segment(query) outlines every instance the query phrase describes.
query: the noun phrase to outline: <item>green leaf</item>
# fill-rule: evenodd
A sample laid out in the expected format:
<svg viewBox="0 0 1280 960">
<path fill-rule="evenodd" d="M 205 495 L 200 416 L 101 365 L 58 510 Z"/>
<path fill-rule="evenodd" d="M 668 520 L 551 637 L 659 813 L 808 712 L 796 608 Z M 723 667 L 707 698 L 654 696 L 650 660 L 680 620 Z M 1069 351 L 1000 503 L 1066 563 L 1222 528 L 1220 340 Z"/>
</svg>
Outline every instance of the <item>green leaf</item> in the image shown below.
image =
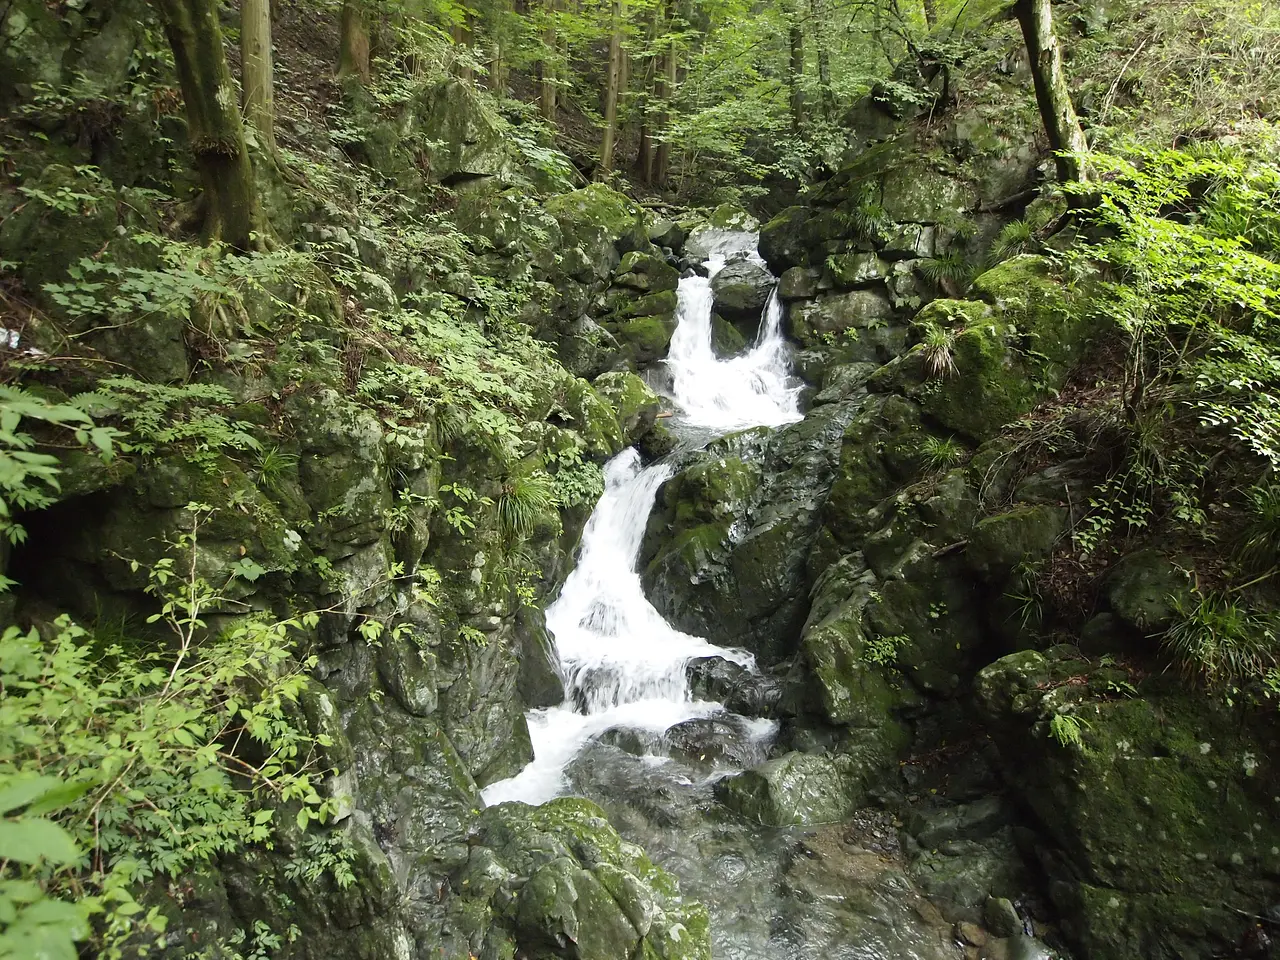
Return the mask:
<svg viewBox="0 0 1280 960">
<path fill-rule="evenodd" d="M 43 860 L 55 865 L 63 865 L 76 861 L 80 856 L 80 852 L 70 834 L 63 828 L 48 820 L 37 818 L 15 820 L 0 820 L 0 859 L 14 860 L 20 863 L 35 864 Z"/>
</svg>

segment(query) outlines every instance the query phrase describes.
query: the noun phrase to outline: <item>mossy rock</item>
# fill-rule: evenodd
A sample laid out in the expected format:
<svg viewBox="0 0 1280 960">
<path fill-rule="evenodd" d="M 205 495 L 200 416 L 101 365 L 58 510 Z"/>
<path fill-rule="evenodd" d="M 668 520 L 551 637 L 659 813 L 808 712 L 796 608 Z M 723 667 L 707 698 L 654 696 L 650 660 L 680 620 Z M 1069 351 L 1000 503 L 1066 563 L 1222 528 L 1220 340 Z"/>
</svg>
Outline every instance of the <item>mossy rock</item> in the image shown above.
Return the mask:
<svg viewBox="0 0 1280 960">
<path fill-rule="evenodd" d="M 595 379 L 593 386 L 602 399 L 612 407 L 619 425 L 624 445 L 632 445 L 653 427 L 662 404 L 661 398 L 636 374 L 628 372 L 608 372 Z"/>
<path fill-rule="evenodd" d="M 718 781 L 715 787 L 715 795 L 720 802 L 743 817 L 770 826 L 807 825 L 835 822 L 845 819 L 855 808 L 859 798 L 851 795 L 848 784 L 834 762 L 826 757 L 796 752 L 792 752 L 757 767 Z"/>
<path fill-rule="evenodd" d="M 617 413 L 610 401 L 587 382 L 579 378 L 572 378 L 566 382 L 560 401 L 576 431 L 585 442 L 590 455 L 597 459 L 607 459 L 624 448 L 624 437 Z"/>
<path fill-rule="evenodd" d="M 660 257 L 641 251 L 633 251 L 622 257 L 612 282 L 616 286 L 624 287 L 643 292 L 657 292 L 677 289 L 680 275 L 677 270 Z"/>
<path fill-rule="evenodd" d="M 1180 607 L 1186 607 L 1192 599 L 1191 576 L 1187 569 L 1174 559 L 1156 549 L 1148 548 L 1132 553 L 1117 563 L 1108 574 L 1106 590 L 1111 609 L 1124 623 L 1137 630 L 1150 633 L 1171 625 Z"/>
<path fill-rule="evenodd" d="M 471 186 L 476 179 L 511 175 L 516 167 L 509 140 L 505 134 L 500 119 L 490 113 L 490 109 L 472 85 L 453 79 L 447 79 L 424 89 L 412 105 L 412 124 L 420 127 L 420 135 L 428 143 L 427 156 L 432 175 L 447 186 Z"/>
<path fill-rule="evenodd" d="M 678 299 L 674 289 L 667 289 L 638 296 L 629 291 L 616 290 L 611 292 L 608 302 L 613 311 L 612 320 L 616 321 L 640 317 L 673 317 L 677 309 Z"/>
<path fill-rule="evenodd" d="M 727 265 L 712 278 L 711 285 L 717 312 L 728 319 L 738 321 L 758 320 L 776 284 L 776 279 L 761 265 L 749 260 L 740 260 Z"/>
<path fill-rule="evenodd" d="M 645 365 L 666 357 L 677 323 L 673 315 L 643 316 L 628 320 L 611 321 L 608 326 L 619 345 L 621 353 L 637 365 Z"/>
<path fill-rule="evenodd" d="M 894 317 L 894 311 L 886 293 L 879 290 L 864 289 L 840 294 L 823 295 L 814 300 L 793 305 L 789 313 L 789 334 L 803 346 L 819 346 L 829 343 L 832 339 L 849 331 L 856 331 L 856 336 L 862 337 L 865 331 L 884 326 Z"/>
<path fill-rule="evenodd" d="M 1065 509 L 1049 505 L 1018 506 L 1012 510 L 980 520 L 972 530 L 966 552 L 967 559 L 973 569 L 983 575 L 998 579 L 1010 574 L 1018 564 L 1033 564 L 1049 555 L 1065 529 L 1067 514 Z"/>
<path fill-rule="evenodd" d="M 807 266 L 811 264 L 809 223 L 813 216 L 811 209 L 803 206 L 793 206 L 784 209 L 760 228 L 759 251 L 774 273 L 780 273 L 794 267 Z"/>
<path fill-rule="evenodd" d="M 825 263 L 825 274 L 835 286 L 842 289 L 855 289 L 873 286 L 886 280 L 890 273 L 890 265 L 873 253 L 847 253 L 830 256 Z"/>
<path fill-rule="evenodd" d="M 1080 315 L 1084 312 L 1072 308 L 1068 295 L 1087 298 L 1087 290 L 1070 292 L 1065 280 L 1056 274 L 1052 262 L 1041 256 L 1023 254 L 1002 262 L 974 279 L 971 292 L 975 297 L 993 305 L 1031 341 L 1031 349 L 1061 367 L 1069 366 L 1079 359 L 1089 339 L 1096 331 L 1096 322 Z"/>
<path fill-rule="evenodd" d="M 789 268 L 782 272 L 778 286 L 779 296 L 785 301 L 812 298 L 818 293 L 818 278 L 817 271 L 807 268 L 798 266 Z"/>
<path fill-rule="evenodd" d="M 736 326 L 717 314 L 713 314 L 711 320 L 711 344 L 716 357 L 722 359 L 728 359 L 744 353 L 751 347 L 746 338 Z"/>
</svg>

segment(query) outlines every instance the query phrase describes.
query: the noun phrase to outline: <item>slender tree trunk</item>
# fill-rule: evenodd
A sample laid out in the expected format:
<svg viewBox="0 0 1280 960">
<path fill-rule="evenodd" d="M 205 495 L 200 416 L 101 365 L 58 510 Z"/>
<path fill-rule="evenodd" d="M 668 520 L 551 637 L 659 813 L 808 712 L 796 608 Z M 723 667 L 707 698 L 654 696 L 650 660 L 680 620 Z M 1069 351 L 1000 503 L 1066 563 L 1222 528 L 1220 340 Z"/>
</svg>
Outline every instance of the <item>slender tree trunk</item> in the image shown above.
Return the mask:
<svg viewBox="0 0 1280 960">
<path fill-rule="evenodd" d="M 338 77 L 357 76 L 362 83 L 367 84 L 371 78 L 371 45 L 368 27 L 363 10 L 357 0 L 346 0 L 342 6 L 340 24 L 340 46 L 338 68 Z"/>
<path fill-rule="evenodd" d="M 240 44 L 243 100 L 245 117 L 254 128 L 263 148 L 272 154 L 275 149 L 274 125 L 273 60 L 270 0 L 241 0 L 241 29 Z"/>
<path fill-rule="evenodd" d="M 205 232 L 210 239 L 220 239 L 239 249 L 249 249 L 253 232 L 261 228 L 261 214 L 235 90 L 226 59 L 216 0 L 153 0 L 171 47 L 183 97 L 190 144 L 204 188 Z"/>
<path fill-rule="evenodd" d="M 658 10 L 656 6 L 651 13 L 648 30 L 647 50 L 644 59 L 641 88 L 642 100 L 637 155 L 637 168 L 643 181 L 650 184 L 653 180 L 654 166 L 653 136 L 654 102 L 658 58 L 653 52 L 653 46 L 657 39 L 660 28 Z"/>
<path fill-rule="evenodd" d="M 656 119 L 659 140 L 654 151 L 653 182 L 665 186 L 669 176 L 671 146 L 669 141 L 672 119 L 672 102 L 674 98 L 678 76 L 678 53 L 674 35 L 675 0 L 667 0 L 665 17 L 667 34 L 667 45 L 655 85 L 655 96 L 663 105 Z"/>
<path fill-rule="evenodd" d="M 790 111 L 793 130 L 798 132 L 804 124 L 804 97 L 802 85 L 805 64 L 803 31 L 798 19 L 798 11 L 792 10 L 792 23 L 789 29 L 789 49 L 788 82 L 790 90 Z"/>
<path fill-rule="evenodd" d="M 472 14 L 464 12 L 462 22 L 453 27 L 452 34 L 455 44 L 460 47 L 465 48 L 469 53 L 473 44 L 474 36 Z M 474 80 L 474 70 L 469 63 L 459 64 L 457 68 L 457 74 L 460 79 L 468 81 Z"/>
<path fill-rule="evenodd" d="M 926 24 L 931 31 L 936 24 L 938 18 L 937 5 L 937 0 L 923 0 L 923 11 Z"/>
<path fill-rule="evenodd" d="M 558 52 L 559 46 L 557 30 L 557 0 L 546 0 L 545 7 L 546 25 L 543 32 L 543 49 L 553 56 L 543 60 L 540 64 L 541 85 L 540 94 L 541 112 L 544 118 L 553 124 L 556 120 L 558 100 L 557 70 L 555 56 Z"/>
<path fill-rule="evenodd" d="M 828 35 L 834 28 L 831 10 L 826 0 L 809 0 L 810 17 L 813 25 L 812 34 L 816 49 L 819 84 L 823 114 L 829 118 L 834 115 L 835 109 L 834 93 L 832 88 L 830 50 Z"/>
<path fill-rule="evenodd" d="M 604 125 L 599 173 L 602 178 L 612 171 L 617 132 L 617 110 L 623 71 L 622 42 L 622 0 L 612 0 L 612 17 L 604 108 Z"/>
<path fill-rule="evenodd" d="M 1087 142 L 1072 104 L 1066 79 L 1060 45 L 1054 33 L 1050 0 L 1018 0 L 1013 10 L 1021 26 L 1030 62 L 1037 103 L 1051 148 L 1055 151 L 1055 162 L 1059 180 L 1065 182 L 1087 180 L 1087 171 L 1081 155 L 1088 150 Z"/>
</svg>

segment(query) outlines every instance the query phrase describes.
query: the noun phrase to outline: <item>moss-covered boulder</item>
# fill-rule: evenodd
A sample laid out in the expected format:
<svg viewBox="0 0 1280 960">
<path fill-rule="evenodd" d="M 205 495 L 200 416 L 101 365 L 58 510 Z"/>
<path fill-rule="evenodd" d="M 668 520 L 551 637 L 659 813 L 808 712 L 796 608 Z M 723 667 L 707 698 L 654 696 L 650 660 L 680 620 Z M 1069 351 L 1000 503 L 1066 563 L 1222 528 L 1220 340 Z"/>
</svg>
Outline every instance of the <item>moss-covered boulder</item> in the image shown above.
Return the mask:
<svg viewBox="0 0 1280 960">
<path fill-rule="evenodd" d="M 885 292 L 867 289 L 820 296 L 815 300 L 793 305 L 789 312 L 789 335 L 803 346 L 817 346 L 833 343 L 837 337 L 852 331 L 854 337 L 862 337 L 864 332 L 886 325 L 893 317 L 894 311 Z"/>
<path fill-rule="evenodd" d="M 631 445 L 651 429 L 661 408 L 661 399 L 638 375 L 628 372 L 612 372 L 601 375 L 593 383 L 596 392 L 614 409 L 624 445 Z"/>
<path fill-rule="evenodd" d="M 873 253 L 846 253 L 829 257 L 825 264 L 825 274 L 833 285 L 842 289 L 854 289 L 873 286 L 886 280 L 892 271 L 890 265 Z"/>
<path fill-rule="evenodd" d="M 776 283 L 776 279 L 766 268 L 751 260 L 739 260 L 727 265 L 712 278 L 711 287 L 714 298 L 714 309 L 721 315 L 731 321 L 740 322 L 758 321 Z"/>
<path fill-rule="evenodd" d="M 676 880 L 653 864 L 640 849 L 622 840 L 605 818 L 604 812 L 589 801 L 565 797 L 537 807 L 508 802 L 484 811 L 478 823 L 466 866 L 456 876 L 465 898 L 486 906 L 493 923 L 511 930 L 516 951 L 532 956 L 560 956 L 569 944 L 573 955 L 584 960 L 633 960 L 636 956 L 668 960 L 710 960 L 709 925 L 704 907 L 681 898 Z"/>
<path fill-rule="evenodd" d="M 1148 548 L 1133 552 L 1116 563 L 1107 576 L 1106 595 L 1112 610 L 1122 622 L 1144 633 L 1152 633 L 1171 624 L 1179 609 L 1185 609 L 1192 597 L 1191 577 L 1187 568 L 1159 550 Z"/>
<path fill-rule="evenodd" d="M 479 179 L 511 175 L 516 167 L 510 144 L 498 120 L 489 113 L 489 108 L 472 85 L 448 78 L 424 89 L 413 105 L 409 122 L 418 129 L 401 133 L 419 133 L 427 145 L 426 154 L 433 176 L 446 186 L 466 186 Z"/>
<path fill-rule="evenodd" d="M 774 272 L 781 273 L 791 268 L 810 265 L 811 259 L 809 251 L 811 245 L 809 223 L 813 215 L 809 207 L 793 206 L 785 209 L 761 227 L 759 239 L 759 252 Z"/>
<path fill-rule="evenodd" d="M 647 250 L 649 245 L 643 210 L 623 195 L 601 184 L 592 184 L 578 190 L 552 197 L 545 205 L 545 209 L 560 225 L 566 248 L 562 254 L 566 259 L 569 274 L 581 280 L 604 280 L 613 273 L 622 253 Z"/>
<path fill-rule="evenodd" d="M 1030 565 L 1047 557 L 1063 533 L 1068 516 L 1065 509 L 1049 505 L 1026 505 L 980 520 L 971 531 L 967 548 L 967 559 L 974 570 L 980 574 L 997 580 L 1011 573 L 1020 564 Z"/>
<path fill-rule="evenodd" d="M 754 768 L 719 781 L 714 789 L 717 799 L 739 815 L 766 825 L 779 826 L 827 823 L 842 820 L 852 812 L 859 798 L 852 796 L 845 779 L 833 761 L 824 757 L 798 752 L 792 752 Z"/>
<path fill-rule="evenodd" d="M 1147 683 L 1136 695 L 1115 695 L 1125 678 L 1123 671 L 1091 667 L 1058 648 L 1043 653 L 1029 651 L 1004 657 L 981 672 L 974 687 L 1004 761 L 1006 778 L 1035 816 L 1068 869 L 1056 870 L 1049 891 L 1063 914 L 1068 935 L 1084 955 L 1097 958 L 1210 956 L 1230 948 L 1245 927 L 1238 914 L 1255 914 L 1280 896 L 1280 824 L 1275 815 L 1277 777 L 1265 745 L 1270 736 L 1208 698 L 1164 683 Z"/>
<path fill-rule="evenodd" d="M 622 257 L 612 282 L 614 286 L 619 286 L 647 293 L 676 289 L 679 279 L 678 271 L 663 259 L 650 253 L 639 251 L 632 251 Z"/>
</svg>

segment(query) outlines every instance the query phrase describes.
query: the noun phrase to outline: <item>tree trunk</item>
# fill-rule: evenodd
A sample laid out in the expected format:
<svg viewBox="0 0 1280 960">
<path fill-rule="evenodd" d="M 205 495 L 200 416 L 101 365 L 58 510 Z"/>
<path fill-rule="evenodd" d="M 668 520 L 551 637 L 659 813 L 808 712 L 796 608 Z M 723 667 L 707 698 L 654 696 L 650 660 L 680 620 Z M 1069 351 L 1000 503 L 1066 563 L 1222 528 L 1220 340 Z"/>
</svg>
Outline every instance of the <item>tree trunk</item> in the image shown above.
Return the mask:
<svg viewBox="0 0 1280 960">
<path fill-rule="evenodd" d="M 454 26 L 452 30 L 452 36 L 456 45 L 466 49 L 469 56 L 474 37 L 472 18 L 471 14 L 464 12 L 462 22 Z M 469 82 L 474 80 L 474 71 L 469 60 L 465 63 L 459 63 L 456 71 L 458 78 Z"/>
<path fill-rule="evenodd" d="M 792 21 L 789 30 L 789 58 L 787 79 L 790 90 L 790 111 L 793 131 L 799 132 L 804 122 L 804 96 L 802 86 L 805 62 L 803 39 L 803 31 L 799 18 L 799 11 L 793 8 L 790 12 Z"/>
<path fill-rule="evenodd" d="M 643 182 L 651 184 L 654 172 L 653 129 L 652 124 L 655 118 L 653 98 L 657 81 L 657 64 L 658 58 L 653 52 L 653 46 L 658 36 L 660 28 L 658 10 L 656 6 L 651 13 L 648 31 L 648 39 L 641 84 L 641 117 L 638 140 L 637 157 L 637 169 Z"/>
<path fill-rule="evenodd" d="M 1058 178 L 1061 182 L 1085 181 L 1088 173 L 1081 155 L 1088 150 L 1087 142 L 1072 104 L 1065 76 L 1061 49 L 1054 32 L 1050 0 L 1018 0 L 1013 10 L 1021 26 L 1030 62 L 1037 103 L 1051 148 L 1055 151 L 1055 160 Z"/>
<path fill-rule="evenodd" d="M 363 10 L 356 0 L 346 0 L 342 6 L 340 26 L 340 45 L 338 71 L 338 77 L 356 76 L 363 83 L 367 84 L 371 79 L 371 45 L 368 27 Z"/>
<path fill-rule="evenodd" d="M 663 105 L 655 120 L 659 139 L 654 151 L 653 182 L 665 186 L 669 175 L 671 146 L 669 140 L 672 116 L 671 104 L 674 98 L 678 74 L 678 54 L 674 36 L 674 0 L 667 0 L 666 11 L 667 46 L 655 85 L 655 96 Z"/>
<path fill-rule="evenodd" d="M 617 133 L 617 112 L 622 76 L 622 0 L 612 0 L 612 17 L 604 108 L 604 125 L 599 172 L 601 177 L 606 176 L 612 169 Z"/>
<path fill-rule="evenodd" d="M 827 37 L 833 28 L 830 8 L 824 0 L 810 0 L 810 15 L 813 25 L 813 36 L 816 48 L 819 84 L 823 114 L 829 119 L 835 113 L 835 102 L 831 79 L 830 49 Z"/>
<path fill-rule="evenodd" d="M 555 59 L 543 59 L 540 64 L 541 88 L 540 92 L 541 112 L 544 118 L 553 124 L 556 120 L 558 101 L 557 71 Z M 546 51 L 554 56 L 558 52 L 557 17 L 557 0 L 546 0 L 545 10 L 546 26 L 543 32 L 543 44 Z"/>
<path fill-rule="evenodd" d="M 273 60 L 270 0 L 241 0 L 241 29 L 240 44 L 243 100 L 245 117 L 255 130 L 264 151 L 275 152 L 274 125 Z"/>
<path fill-rule="evenodd" d="M 936 24 L 938 18 L 937 7 L 937 0 L 923 0 L 923 11 L 926 24 L 931 31 Z"/>
<path fill-rule="evenodd" d="M 239 249 L 249 249 L 253 232 L 261 228 L 260 210 L 234 85 L 227 65 L 216 0 L 152 0 L 159 12 L 173 56 L 184 100 L 189 141 L 204 188 L 205 232 L 210 239 L 220 239 Z"/>
</svg>

